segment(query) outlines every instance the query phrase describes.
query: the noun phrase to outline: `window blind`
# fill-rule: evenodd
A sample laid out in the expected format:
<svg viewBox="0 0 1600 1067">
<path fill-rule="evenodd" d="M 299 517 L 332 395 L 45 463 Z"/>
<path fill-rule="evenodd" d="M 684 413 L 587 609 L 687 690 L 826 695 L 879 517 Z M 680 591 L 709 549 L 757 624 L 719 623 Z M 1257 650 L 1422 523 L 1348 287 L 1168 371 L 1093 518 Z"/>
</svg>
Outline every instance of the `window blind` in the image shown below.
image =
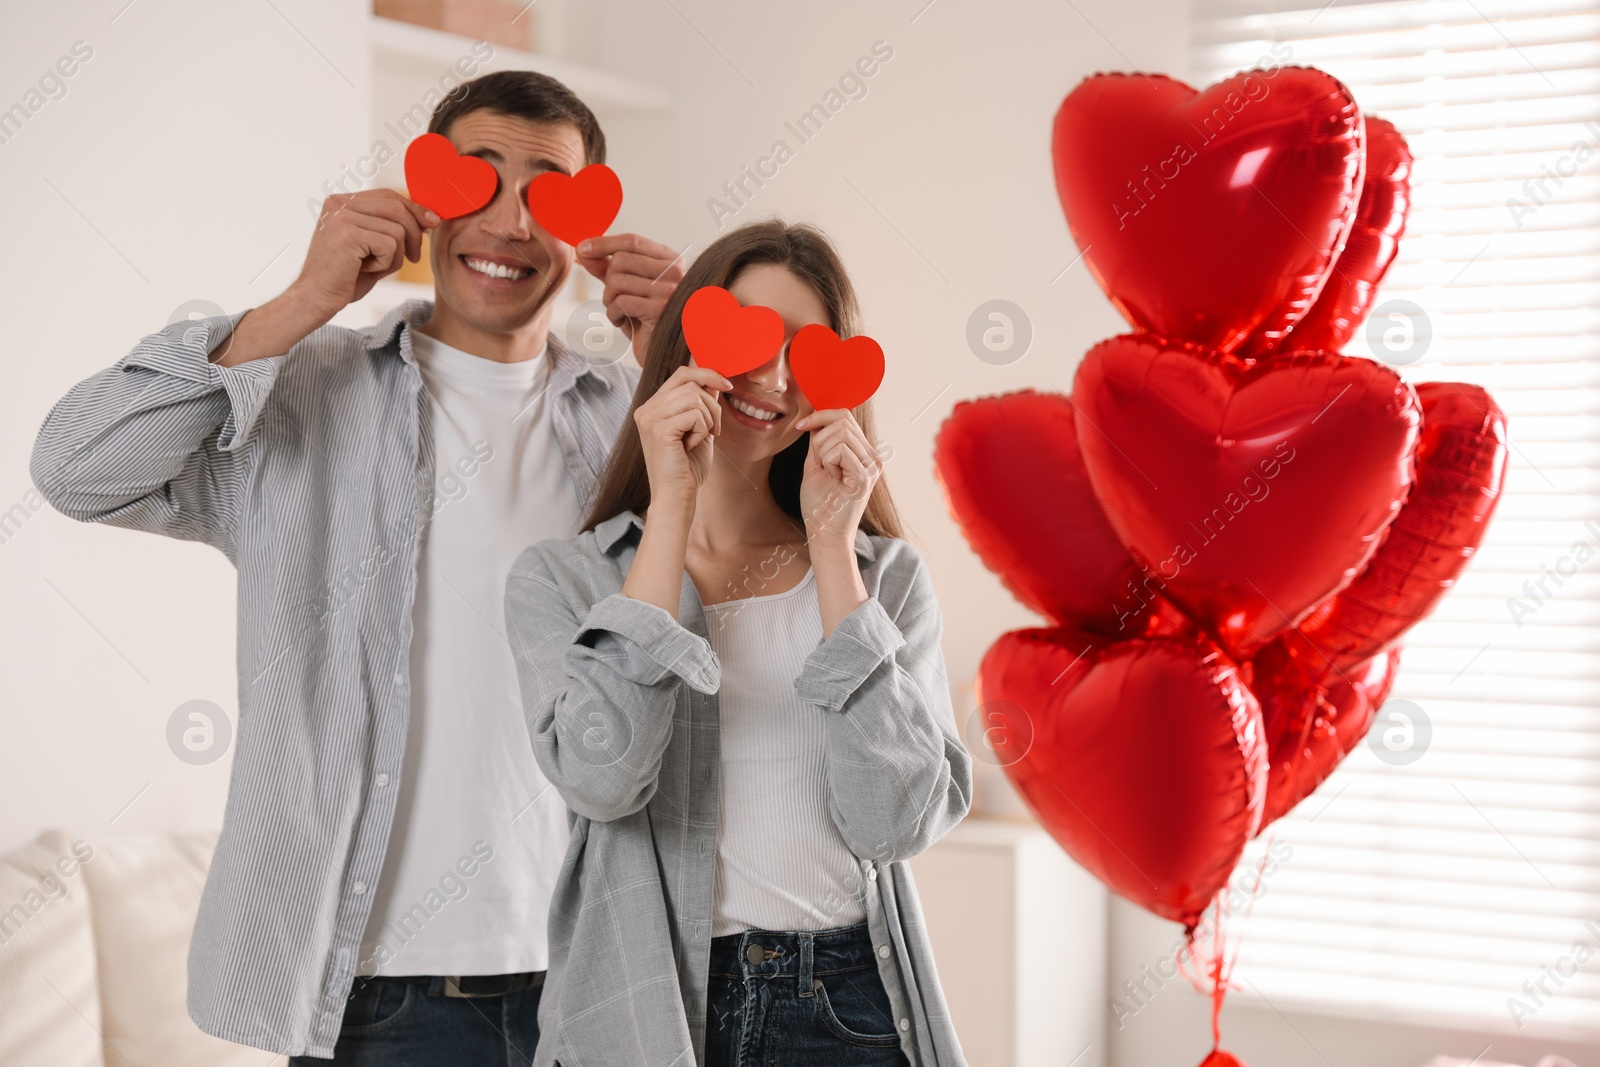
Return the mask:
<svg viewBox="0 0 1600 1067">
<path fill-rule="evenodd" d="M 1486 542 L 1453 591 L 1407 638 L 1398 681 L 1369 738 L 1314 795 L 1253 845 L 1239 869 L 1253 874 L 1271 837 L 1279 844 L 1253 904 L 1228 920 L 1228 942 L 1238 950 L 1233 997 L 1263 999 L 1279 1010 L 1303 1009 L 1572 1039 L 1600 1038 L 1600 4 L 1589 0 L 1194 0 L 1190 83 L 1200 87 L 1289 50 L 1288 64 L 1322 68 L 1348 84 L 1364 112 L 1393 121 L 1415 153 L 1414 202 L 1399 257 L 1380 291 L 1373 323 L 1345 351 L 1385 359 L 1413 381 L 1447 378 L 1489 388 L 1508 415 L 1513 446 L 1506 490 Z"/>
</svg>

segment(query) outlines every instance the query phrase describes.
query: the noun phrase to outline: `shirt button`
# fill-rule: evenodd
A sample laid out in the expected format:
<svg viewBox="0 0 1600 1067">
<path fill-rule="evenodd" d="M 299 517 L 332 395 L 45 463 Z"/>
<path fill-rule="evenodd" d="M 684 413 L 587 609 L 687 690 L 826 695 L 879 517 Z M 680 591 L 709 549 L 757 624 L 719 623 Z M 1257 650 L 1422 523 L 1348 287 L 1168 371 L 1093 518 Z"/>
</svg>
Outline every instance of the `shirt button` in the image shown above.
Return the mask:
<svg viewBox="0 0 1600 1067">
<path fill-rule="evenodd" d="M 879 947 L 877 951 L 880 958 L 888 958 L 890 954 L 890 949 L 888 945 L 884 945 Z"/>
<path fill-rule="evenodd" d="M 375 778 L 375 784 L 380 787 L 386 786 L 390 780 L 390 776 L 386 773 L 379 773 Z"/>
<path fill-rule="evenodd" d="M 900 1031 L 908 1031 L 910 1025 L 909 1020 L 905 1018 L 901 1018 L 898 1023 Z"/>
<path fill-rule="evenodd" d="M 354 894 L 359 895 L 364 894 L 366 890 L 366 884 L 362 881 L 357 881 L 352 884 L 351 889 Z"/>
<path fill-rule="evenodd" d="M 397 671 L 394 676 L 394 684 L 398 686 L 403 686 L 407 683 L 407 678 L 404 672 L 399 672 Z"/>
<path fill-rule="evenodd" d="M 868 881 L 875 881 L 878 875 L 877 869 L 872 869 L 868 871 Z"/>
</svg>

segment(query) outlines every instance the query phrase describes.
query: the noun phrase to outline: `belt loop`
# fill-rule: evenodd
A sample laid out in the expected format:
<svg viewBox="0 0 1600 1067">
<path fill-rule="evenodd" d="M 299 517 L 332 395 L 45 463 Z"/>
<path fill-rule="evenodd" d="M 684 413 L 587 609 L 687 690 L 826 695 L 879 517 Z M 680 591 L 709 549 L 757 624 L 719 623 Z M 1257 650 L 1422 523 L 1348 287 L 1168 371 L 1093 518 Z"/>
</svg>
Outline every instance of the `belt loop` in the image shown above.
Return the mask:
<svg viewBox="0 0 1600 1067">
<path fill-rule="evenodd" d="M 813 997 L 815 993 L 813 974 L 813 961 L 814 935 L 810 932 L 799 932 L 799 958 L 798 993 L 801 998 Z"/>
<path fill-rule="evenodd" d="M 427 990 L 427 995 L 432 998 L 437 998 L 443 995 L 445 980 L 444 976 L 432 975 Z"/>
</svg>

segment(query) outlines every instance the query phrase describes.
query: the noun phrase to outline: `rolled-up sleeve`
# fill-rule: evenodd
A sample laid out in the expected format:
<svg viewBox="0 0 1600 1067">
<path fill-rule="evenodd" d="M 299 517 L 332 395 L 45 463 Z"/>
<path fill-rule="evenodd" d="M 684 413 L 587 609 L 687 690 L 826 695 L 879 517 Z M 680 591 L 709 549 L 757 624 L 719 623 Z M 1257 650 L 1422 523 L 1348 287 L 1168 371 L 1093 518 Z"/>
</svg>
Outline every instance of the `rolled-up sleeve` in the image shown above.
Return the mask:
<svg viewBox="0 0 1600 1067">
<path fill-rule="evenodd" d="M 879 590 L 895 604 L 893 615 L 877 595 L 858 605 L 806 659 L 793 685 L 803 699 L 818 706 L 825 716 L 830 812 L 846 841 L 857 855 L 883 862 L 908 859 L 927 849 L 965 816 L 971 804 L 971 762 L 958 736 L 942 648 L 942 620 L 927 568 L 910 546 L 900 543 L 901 556 L 889 563 L 904 579 L 891 584 L 887 572 Z"/>
<path fill-rule="evenodd" d="M 144 338 L 119 362 L 75 385 L 49 412 L 36 438 L 30 468 L 36 487 L 51 504 L 69 517 L 212 543 L 232 556 L 232 531 L 246 462 L 242 454 L 286 356 L 273 356 L 226 368 L 209 362 L 208 354 L 228 337 L 246 312 L 176 323 Z"/>
<path fill-rule="evenodd" d="M 542 542 L 521 554 L 508 575 L 505 602 L 507 631 L 515 658 L 527 724 L 538 765 L 575 813 L 597 821 L 611 821 L 641 810 L 653 795 L 672 728 L 678 687 L 686 685 L 707 694 L 720 688 L 720 666 L 709 643 L 660 607 L 615 592 L 590 605 L 581 576 L 563 572 L 550 556 L 564 552 L 560 542 Z"/>
</svg>

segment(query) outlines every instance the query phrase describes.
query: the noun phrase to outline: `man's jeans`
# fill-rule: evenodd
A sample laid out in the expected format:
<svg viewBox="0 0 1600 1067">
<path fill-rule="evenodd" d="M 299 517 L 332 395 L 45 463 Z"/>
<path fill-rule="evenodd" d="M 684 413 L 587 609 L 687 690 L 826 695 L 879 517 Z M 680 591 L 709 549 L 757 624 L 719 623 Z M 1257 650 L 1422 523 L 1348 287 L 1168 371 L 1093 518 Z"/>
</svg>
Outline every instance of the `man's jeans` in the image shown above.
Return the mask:
<svg viewBox="0 0 1600 1067">
<path fill-rule="evenodd" d="M 750 931 L 711 939 L 705 1067 L 762 1067 L 770 1063 L 804 1064 L 808 1067 L 904 1067 L 908 1062 L 901 1050 L 899 1030 L 881 980 L 866 923 L 823 931 L 791 932 Z"/>
<path fill-rule="evenodd" d="M 405 980 L 356 977 L 332 1060 L 292 1056 L 289 1067 L 474 1067 L 530 1067 L 539 1036 L 537 1015 L 542 989 L 541 985 L 503 995 L 468 998 L 444 996 L 444 977 L 434 977 L 428 986 Z"/>
</svg>

